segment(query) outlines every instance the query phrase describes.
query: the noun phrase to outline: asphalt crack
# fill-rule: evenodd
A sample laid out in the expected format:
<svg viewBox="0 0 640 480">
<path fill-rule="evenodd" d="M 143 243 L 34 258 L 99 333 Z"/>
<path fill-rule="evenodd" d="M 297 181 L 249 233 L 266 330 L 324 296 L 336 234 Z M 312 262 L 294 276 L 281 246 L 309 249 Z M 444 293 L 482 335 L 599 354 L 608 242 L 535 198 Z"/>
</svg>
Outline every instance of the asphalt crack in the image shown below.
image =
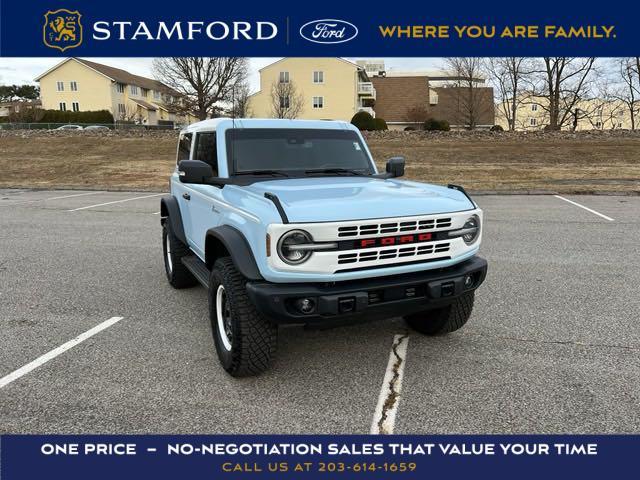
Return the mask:
<svg viewBox="0 0 640 480">
<path fill-rule="evenodd" d="M 392 351 L 396 359 L 393 365 L 392 372 L 393 372 L 392 377 L 388 383 L 388 390 L 386 398 L 383 404 L 381 415 L 377 425 L 379 434 L 386 434 L 393 433 L 387 430 L 385 423 L 389 414 L 396 404 L 400 393 L 398 390 L 398 381 L 400 377 L 400 368 L 405 360 L 398 352 L 398 347 L 409 337 L 408 333 L 406 333 L 396 338 L 392 347 Z"/>
<path fill-rule="evenodd" d="M 511 341 L 521 343 L 542 344 L 551 345 L 574 346 L 593 348 L 618 349 L 636 351 L 640 351 L 640 347 L 633 345 L 608 344 L 602 343 L 598 343 L 582 342 L 574 340 L 552 340 L 530 339 L 520 337 L 506 336 L 496 336 L 479 333 L 471 334 L 471 335 L 485 338 L 487 337 L 500 340 Z"/>
</svg>

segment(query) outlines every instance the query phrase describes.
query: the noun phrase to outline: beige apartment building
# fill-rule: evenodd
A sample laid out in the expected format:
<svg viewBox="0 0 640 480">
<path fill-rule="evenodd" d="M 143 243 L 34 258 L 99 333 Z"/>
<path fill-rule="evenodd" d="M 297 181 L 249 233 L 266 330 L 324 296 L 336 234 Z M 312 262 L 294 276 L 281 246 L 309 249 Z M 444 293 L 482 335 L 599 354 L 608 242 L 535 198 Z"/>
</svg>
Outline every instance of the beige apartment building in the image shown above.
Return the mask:
<svg viewBox="0 0 640 480">
<path fill-rule="evenodd" d="M 34 79 L 40 83 L 42 108 L 66 111 L 85 111 L 108 110 L 113 114 L 114 120 L 132 122 L 145 125 L 156 125 L 165 123 L 188 124 L 198 120 L 192 115 L 179 115 L 171 105 L 179 101 L 179 93 L 156 80 L 132 74 L 124 70 L 78 58 L 68 58 Z"/>
<path fill-rule="evenodd" d="M 617 100 L 606 100 L 595 98 L 577 102 L 562 128 L 564 130 L 600 130 L 631 129 L 631 117 L 628 107 L 624 102 Z M 520 99 L 516 111 L 515 131 L 532 131 L 544 129 L 549 123 L 548 106 L 548 100 L 544 97 L 529 95 L 523 95 Z M 510 109 L 510 104 L 503 103 L 496 106 L 496 123 L 508 131 L 509 123 L 505 113 L 505 108 Z M 637 104 L 636 117 L 640 121 L 640 102 Z"/>
<path fill-rule="evenodd" d="M 249 97 L 249 108 L 251 116 L 259 118 L 273 118 L 286 113 L 286 107 L 295 100 L 280 93 L 288 91 L 277 86 L 294 84 L 296 94 L 301 100 L 301 109 L 295 118 L 306 119 L 325 119 L 350 121 L 354 114 L 360 111 L 366 111 L 375 116 L 373 107 L 376 97 L 376 91 L 365 70 L 355 63 L 339 58 L 284 58 L 260 70 L 260 90 Z"/>
</svg>

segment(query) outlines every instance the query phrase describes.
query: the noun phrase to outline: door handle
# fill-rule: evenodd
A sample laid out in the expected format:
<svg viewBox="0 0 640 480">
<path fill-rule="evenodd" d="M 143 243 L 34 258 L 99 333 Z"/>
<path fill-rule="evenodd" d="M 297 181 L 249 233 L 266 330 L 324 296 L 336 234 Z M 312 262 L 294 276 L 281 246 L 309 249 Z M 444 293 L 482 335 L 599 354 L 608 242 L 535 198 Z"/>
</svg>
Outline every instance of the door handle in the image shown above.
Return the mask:
<svg viewBox="0 0 640 480">
<path fill-rule="evenodd" d="M 191 198 L 189 193 L 183 193 L 182 197 L 186 200 L 189 201 L 190 199 Z"/>
</svg>

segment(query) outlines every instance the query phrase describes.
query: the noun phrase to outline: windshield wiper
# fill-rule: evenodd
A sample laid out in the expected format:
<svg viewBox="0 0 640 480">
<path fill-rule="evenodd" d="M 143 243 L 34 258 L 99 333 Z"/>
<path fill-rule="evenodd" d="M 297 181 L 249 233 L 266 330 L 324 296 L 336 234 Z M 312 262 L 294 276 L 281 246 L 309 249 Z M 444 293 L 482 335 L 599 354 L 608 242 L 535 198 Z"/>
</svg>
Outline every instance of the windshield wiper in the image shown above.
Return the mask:
<svg viewBox="0 0 640 480">
<path fill-rule="evenodd" d="M 289 175 L 281 171 L 277 170 L 274 170 L 265 169 L 261 170 L 256 170 L 237 172 L 234 174 L 239 176 L 242 175 L 269 175 L 276 176 L 289 177 Z"/>
<path fill-rule="evenodd" d="M 350 169 L 340 168 L 327 168 L 325 169 L 319 169 L 305 170 L 305 174 L 326 173 L 332 173 L 339 174 L 343 173 L 350 174 L 358 176 L 363 176 L 366 174 L 361 170 Z"/>
</svg>

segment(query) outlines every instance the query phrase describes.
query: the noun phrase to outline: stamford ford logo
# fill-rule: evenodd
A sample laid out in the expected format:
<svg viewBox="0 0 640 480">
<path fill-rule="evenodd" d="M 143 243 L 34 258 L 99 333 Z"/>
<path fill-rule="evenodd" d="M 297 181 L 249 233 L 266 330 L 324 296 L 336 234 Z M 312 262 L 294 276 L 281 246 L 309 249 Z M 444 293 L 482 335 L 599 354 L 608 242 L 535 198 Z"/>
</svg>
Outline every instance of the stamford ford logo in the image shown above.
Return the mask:
<svg viewBox="0 0 640 480">
<path fill-rule="evenodd" d="M 346 42 L 356 37 L 359 31 L 356 26 L 346 21 L 334 19 L 323 19 L 311 21 L 303 25 L 300 29 L 300 35 L 305 39 L 312 42 L 317 43 L 333 44 Z"/>
</svg>

